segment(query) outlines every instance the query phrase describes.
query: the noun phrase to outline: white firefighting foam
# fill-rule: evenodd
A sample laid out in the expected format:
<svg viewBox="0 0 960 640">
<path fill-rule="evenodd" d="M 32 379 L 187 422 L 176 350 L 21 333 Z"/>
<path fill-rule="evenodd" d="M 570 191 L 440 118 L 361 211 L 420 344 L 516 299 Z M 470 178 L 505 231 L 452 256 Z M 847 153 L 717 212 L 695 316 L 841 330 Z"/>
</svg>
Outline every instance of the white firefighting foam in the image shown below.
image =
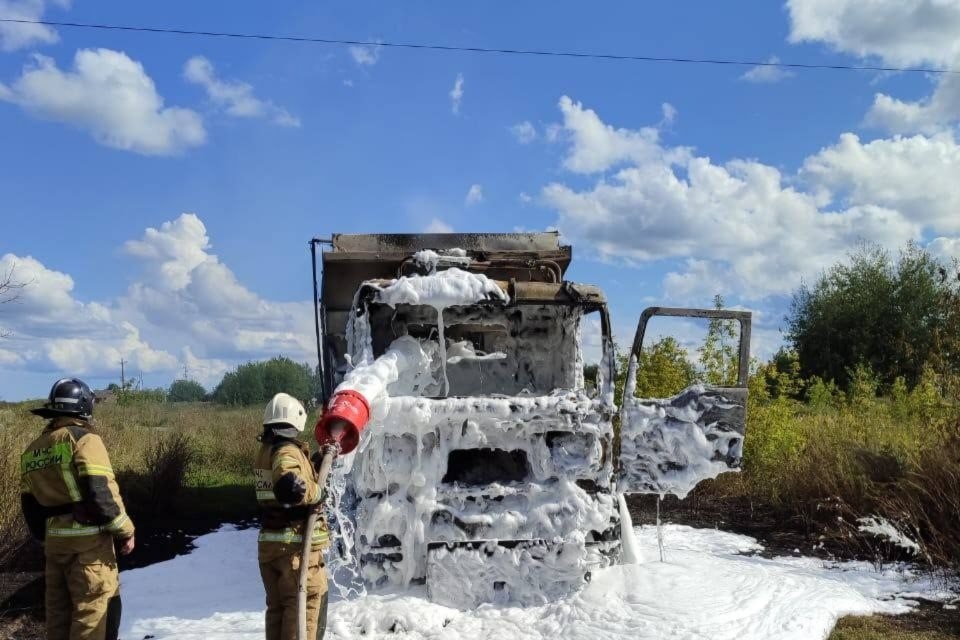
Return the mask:
<svg viewBox="0 0 960 640">
<path fill-rule="evenodd" d="M 613 386 L 602 380 L 599 399 L 584 394 L 580 349 L 564 348 L 579 341 L 581 316 L 562 307 L 525 308 L 523 324 L 539 341 L 506 330 L 497 343 L 506 350 L 486 356 L 467 341 L 454 342 L 447 353 L 443 329 L 445 308 L 459 309 L 450 317 L 467 326 L 506 322 L 505 317 L 477 309 L 476 302 L 506 303 L 509 297 L 487 277 L 453 268 L 429 275 L 404 277 L 376 290 L 370 301 L 382 305 L 432 308 L 436 311 L 437 341 L 401 336 L 374 360 L 369 306 L 350 316 L 347 335 L 355 367 L 336 390 L 359 390 L 370 402 L 371 418 L 357 452 L 333 480 L 338 505 L 347 486 L 360 498 L 355 509 L 336 513 L 335 521 L 350 520 L 356 534 L 345 547 L 357 544 L 347 556 L 349 582 L 406 587 L 427 578 L 431 596 L 452 604 L 474 606 L 473 594 L 483 593 L 482 598 L 530 603 L 552 593 L 535 574 L 542 570 L 558 584 L 577 584 L 590 570 L 610 564 L 622 551 L 628 563 L 640 561 L 622 496 L 609 493 L 613 464 L 607 447 L 612 440 Z M 739 462 L 743 436 L 719 423 L 701 424 L 704 419 L 738 407 L 698 386 L 666 401 L 639 400 L 634 397 L 635 359 L 624 396 L 621 490 L 684 496 L 701 480 L 715 476 Z M 444 398 L 449 390 L 448 365 L 504 361 L 496 375 L 519 376 L 516 353 L 524 353 L 527 371 L 547 378 L 548 372 L 565 371 L 561 390 L 506 396 L 482 396 L 482 371 L 474 390 L 472 377 L 457 376 L 459 397 Z M 439 544 L 482 541 L 540 540 L 536 555 L 551 545 L 571 561 L 548 566 L 532 557 L 534 545 L 484 554 L 485 570 L 468 569 L 467 553 Z M 451 457 L 461 452 L 487 452 L 492 456 L 479 464 L 496 467 L 506 456 L 513 475 L 502 481 L 492 477 L 475 482 L 446 476 Z M 405 309 L 403 317 L 421 323 L 430 316 Z M 431 560 L 452 563 L 454 570 L 430 570 Z M 617 521 L 625 514 L 627 526 L 616 536 Z M 496 579 L 511 573 L 527 575 L 523 580 Z M 454 577 L 465 574 L 476 577 L 467 586 Z M 588 494 L 583 482 L 602 489 Z M 518 568 L 520 556 L 533 563 Z M 419 259 L 431 265 L 432 254 Z M 488 593 L 493 583 L 500 592 Z"/>
<path fill-rule="evenodd" d="M 377 292 L 376 301 L 393 306 L 401 304 L 430 306 L 438 310 L 457 305 L 467 305 L 489 299 L 504 303 L 508 302 L 508 296 L 495 282 L 484 275 L 464 271 L 457 268 L 452 268 L 427 276 L 417 276 L 401 277 Z"/>
<path fill-rule="evenodd" d="M 394 341 L 386 353 L 373 361 L 356 367 L 347 374 L 344 380 L 335 391 L 352 390 L 358 392 L 365 398 L 372 409 L 378 409 L 388 395 L 388 389 L 391 395 L 417 395 L 426 385 L 436 383 L 431 374 L 432 357 L 416 339 L 408 336 L 403 336 Z"/>
<path fill-rule="evenodd" d="M 912 554 L 919 554 L 921 550 L 920 545 L 903 531 L 888 520 L 880 516 L 858 517 L 858 530 L 867 533 L 872 534 L 883 540 Z"/>
<path fill-rule="evenodd" d="M 811 557 L 767 558 L 752 554 L 762 549 L 752 538 L 716 530 L 665 525 L 670 561 L 611 567 L 593 572 L 592 581 L 580 592 L 539 606 L 519 607 L 489 604 L 463 611 L 428 601 L 422 588 L 344 599 L 331 593 L 326 639 L 458 640 L 495 640 L 518 637 L 528 640 L 652 640 L 669 637 L 678 640 L 824 640 L 840 615 L 880 613 L 906 613 L 919 597 L 944 602 L 952 597 L 908 565 L 898 564 L 879 572 L 867 562 L 828 563 Z M 150 637 L 159 640 L 261 640 L 264 636 L 264 594 L 257 565 L 257 530 L 226 528 L 195 540 L 196 549 L 188 555 L 120 574 L 124 610 L 120 637 L 131 639 Z M 652 526 L 637 529 L 641 554 L 656 557 L 656 536 Z"/>
<path fill-rule="evenodd" d="M 432 541 L 562 539 L 575 546 L 577 533 L 609 529 L 616 516 L 616 501 L 608 494 L 592 497 L 574 481 L 578 478 L 609 477 L 609 459 L 601 464 L 597 449 L 608 425 L 596 413 L 593 401 L 575 392 L 559 392 L 555 395 L 524 398 L 451 398 L 438 400 L 410 397 L 390 397 L 384 418 L 369 426 L 368 446 L 358 454 L 351 477 L 358 494 L 384 493 L 372 511 L 360 507 L 355 517 L 361 544 L 369 554 L 385 553 L 384 559 L 364 566 L 364 579 L 373 584 L 387 583 L 402 586 L 427 575 L 427 544 Z M 445 483 L 443 476 L 451 451 L 495 450 L 524 451 L 529 477 L 519 482 L 485 484 L 482 488 Z M 540 434 L 551 430 L 551 415 L 581 421 L 577 435 L 569 434 L 569 446 L 555 443 L 551 449 Z M 470 589 L 475 585 L 464 585 L 461 579 L 457 584 L 428 583 L 432 593 L 443 594 Z M 398 548 L 378 550 L 379 538 L 386 531 L 399 538 Z M 521 592 L 523 585 L 509 584 L 512 598 L 522 602 L 533 596 Z M 581 580 L 588 567 L 569 564 L 569 572 Z M 511 557 L 499 556 L 488 561 L 511 563 Z"/>
<path fill-rule="evenodd" d="M 742 455 L 743 435 L 726 427 L 717 420 L 704 424 L 703 417 L 709 413 L 717 414 L 741 408 L 737 403 L 727 400 L 718 393 L 707 393 L 703 385 L 691 386 L 672 398 L 660 400 L 639 399 L 635 397 L 636 357 L 630 361 L 626 387 L 623 394 L 621 462 L 620 486 L 624 490 L 662 495 L 670 493 L 682 499 L 701 481 L 735 469 Z"/>
<path fill-rule="evenodd" d="M 640 564 L 642 560 L 642 556 L 640 550 L 635 534 L 630 513 L 623 493 L 617 495 L 619 511 L 621 518 L 621 539 L 622 551 L 621 560 L 623 564 Z M 661 524 L 658 520 L 657 526 L 658 532 L 661 531 Z"/>
<path fill-rule="evenodd" d="M 534 604 L 582 582 L 589 569 L 609 564 L 617 542 L 585 539 L 588 532 L 599 534 L 617 525 L 617 500 L 609 493 L 590 495 L 577 481 L 609 484 L 613 462 L 601 449 L 611 436 L 609 393 L 598 402 L 581 391 L 557 391 L 543 395 L 485 397 L 477 395 L 438 399 L 421 397 L 444 365 L 464 361 L 507 358 L 506 353 L 478 354 L 470 343 L 453 343 L 450 358 L 444 352 L 442 330 L 437 342 L 404 336 L 394 341 L 384 355 L 374 360 L 368 311 L 351 317 L 348 335 L 355 366 L 337 389 L 361 391 L 371 405 L 371 418 L 354 459 L 342 467 L 334 486 L 344 486 L 343 473 L 350 471 L 350 488 L 359 496 L 380 496 L 377 500 L 362 501 L 353 516 L 356 526 L 356 554 L 366 558 L 360 575 L 368 584 L 405 586 L 428 577 L 428 543 L 445 542 L 540 540 L 483 554 L 483 571 L 467 570 L 477 584 L 464 585 L 461 570 L 477 558 L 458 549 L 436 549 L 433 558 L 447 567 L 435 567 L 427 582 L 436 599 L 460 605 L 475 604 L 474 597 Z M 481 275 L 450 269 L 434 275 L 402 278 L 376 292 L 375 303 L 434 307 L 441 324 L 445 307 L 471 305 L 484 300 L 507 303 L 507 295 L 493 282 Z M 444 480 L 450 455 L 459 451 L 501 451 L 522 457 L 521 476 L 502 482 L 484 482 L 482 488 Z M 562 368 L 547 360 L 574 356 L 558 348 L 525 349 L 545 362 L 531 370 L 555 371 Z M 558 319 L 564 324 L 563 333 L 578 331 L 579 315 L 547 315 L 542 319 L 552 327 Z M 347 574 L 356 578 L 356 564 Z M 522 572 L 524 580 L 509 580 Z M 573 375 L 567 386 L 577 386 Z"/>
<path fill-rule="evenodd" d="M 434 602 L 462 610 L 470 610 L 487 603 L 518 606 L 539 606 L 566 596 L 580 588 L 583 584 L 585 572 L 582 535 L 546 544 L 517 541 L 504 545 L 495 540 L 476 541 L 464 546 L 442 546 L 433 552 L 436 556 L 427 569 L 427 586 L 430 599 Z M 523 572 L 523 589 L 516 589 L 515 578 L 519 571 Z"/>
<path fill-rule="evenodd" d="M 464 267 L 469 266 L 472 260 L 464 249 L 455 248 L 439 252 L 428 249 L 417 251 L 413 256 L 413 261 L 425 269 L 428 274 L 435 273 L 437 269 L 441 264 L 451 266 L 455 266 Z"/>
<path fill-rule="evenodd" d="M 454 267 L 428 276 L 401 277 L 379 291 L 376 298 L 378 302 L 394 307 L 400 304 L 431 306 L 437 311 L 438 346 L 442 364 L 443 386 L 443 396 L 449 393 L 449 381 L 447 375 L 447 362 L 443 310 L 448 307 L 473 304 L 483 300 L 496 300 L 505 304 L 509 299 L 506 293 L 493 281 L 482 274 L 470 273 Z M 432 254 L 427 258 L 435 270 L 436 264 Z"/>
</svg>

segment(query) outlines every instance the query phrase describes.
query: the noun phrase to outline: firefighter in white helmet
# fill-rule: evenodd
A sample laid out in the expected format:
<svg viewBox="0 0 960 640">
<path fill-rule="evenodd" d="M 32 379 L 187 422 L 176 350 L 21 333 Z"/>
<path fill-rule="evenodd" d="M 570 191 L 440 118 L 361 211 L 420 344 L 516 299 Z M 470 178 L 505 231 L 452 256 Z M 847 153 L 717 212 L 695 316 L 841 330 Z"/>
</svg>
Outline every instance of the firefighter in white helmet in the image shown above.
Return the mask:
<svg viewBox="0 0 960 640">
<path fill-rule="evenodd" d="M 260 570 L 266 594 L 266 640 L 297 640 L 297 592 L 300 566 L 305 560 L 309 563 L 307 587 L 307 638 L 322 639 L 325 625 L 328 589 L 323 552 L 329 545 L 329 530 L 325 519 L 321 514 L 313 531 L 303 531 L 310 511 L 322 509 L 323 487 L 318 485 L 317 471 L 311 462 L 309 447 L 298 438 L 305 426 L 307 415 L 303 405 L 289 394 L 279 393 L 272 398 L 265 408 L 260 448 L 254 467 L 256 494 L 261 520 L 258 555 Z M 302 557 L 303 535 L 311 535 L 312 549 L 308 559 Z"/>
</svg>

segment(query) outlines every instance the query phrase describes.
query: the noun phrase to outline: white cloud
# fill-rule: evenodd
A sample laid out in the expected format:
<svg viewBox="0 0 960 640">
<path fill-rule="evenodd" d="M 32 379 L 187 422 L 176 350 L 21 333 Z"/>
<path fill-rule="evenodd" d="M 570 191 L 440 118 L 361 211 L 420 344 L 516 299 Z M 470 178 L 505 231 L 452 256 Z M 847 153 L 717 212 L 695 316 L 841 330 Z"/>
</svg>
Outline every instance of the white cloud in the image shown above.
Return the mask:
<svg viewBox="0 0 960 640">
<path fill-rule="evenodd" d="M 874 205 L 901 212 L 914 223 L 931 228 L 960 233 L 960 179 L 960 147 L 952 135 L 897 137 L 862 143 L 856 135 L 848 133 L 840 136 L 838 143 L 822 150 L 805 161 L 800 175 L 815 187 L 827 189 L 847 205 L 864 206 Z"/>
<path fill-rule="evenodd" d="M 670 103 L 665 102 L 661 104 L 662 118 L 660 122 L 660 126 L 668 127 L 676 122 L 679 113 L 676 107 Z"/>
<path fill-rule="evenodd" d="M 234 273 L 209 251 L 210 243 L 204 223 L 194 214 L 183 214 L 176 219 L 146 230 L 142 238 L 125 244 L 126 252 L 140 260 L 144 276 L 133 283 L 118 304 L 140 325 L 167 336 L 179 348 L 186 344 L 192 346 L 198 357 L 231 360 L 238 358 L 261 358 L 282 354 L 299 359 L 310 359 L 314 349 L 311 338 L 311 308 L 308 302 L 279 303 L 262 299 L 239 282 Z"/>
<path fill-rule="evenodd" d="M 451 102 L 451 109 L 454 114 L 459 114 L 461 104 L 464 92 L 464 78 L 462 73 L 458 73 L 453 87 L 449 93 L 449 95 Z"/>
<path fill-rule="evenodd" d="M 118 368 L 121 356 L 135 367 L 147 372 L 166 369 L 176 365 L 176 359 L 142 339 L 138 329 L 105 305 L 95 302 L 84 303 L 73 297 L 74 281 L 69 275 L 49 268 L 33 257 L 7 254 L 0 258 L 0 270 L 6 270 L 15 265 L 18 278 L 30 284 L 21 290 L 16 302 L 7 304 L 3 309 L 5 325 L 11 327 L 12 335 L 4 343 L 16 356 L 14 364 L 39 370 L 81 374 L 110 372 Z"/>
<path fill-rule="evenodd" d="M 14 103 L 36 117 L 72 125 L 91 134 L 96 141 L 106 146 L 148 155 L 170 155 L 204 143 L 207 136 L 200 116 L 192 110 L 176 107 L 166 107 L 153 82 L 140 64 L 123 53 L 106 49 L 83 49 L 76 52 L 72 71 L 61 71 L 50 57 L 35 54 L 20 77 L 8 87 L 0 84 L 0 100 Z"/>
<path fill-rule="evenodd" d="M 468 206 L 480 203 L 484 198 L 482 186 L 479 184 L 472 184 L 465 197 L 465 204 Z"/>
<path fill-rule="evenodd" d="M 56 43 L 59 39 L 57 32 L 48 25 L 20 23 L 0 23 L 0 50 L 9 52 L 36 45 Z M 23 20 L 35 22 L 43 19 L 43 14 L 50 3 L 43 0 L 0 0 L 0 16 L 9 19 Z M 69 0 L 61 0 L 54 3 L 64 7 L 69 7 Z"/>
<path fill-rule="evenodd" d="M 528 144 L 534 141 L 538 135 L 535 127 L 530 121 L 525 121 L 509 127 L 511 132 L 520 144 Z"/>
<path fill-rule="evenodd" d="M 224 360 L 199 358 L 195 356 L 190 346 L 183 347 L 183 361 L 188 378 L 199 382 L 211 390 L 231 368 L 231 364 Z"/>
<path fill-rule="evenodd" d="M 184 68 L 184 76 L 186 80 L 204 88 L 209 99 L 231 117 L 252 118 L 265 118 L 281 126 L 300 127 L 300 120 L 285 109 L 274 104 L 273 102 L 255 97 L 252 85 L 238 81 L 229 81 L 218 78 L 214 66 L 206 57 L 194 56 L 187 61 Z"/>
<path fill-rule="evenodd" d="M 518 197 L 520 202 L 526 204 L 530 203 L 534 200 L 530 195 L 525 192 L 521 192 Z"/>
<path fill-rule="evenodd" d="M 156 286 L 169 290 L 180 290 L 190 285 L 192 273 L 209 258 L 208 250 L 210 245 L 203 222 L 195 214 L 184 214 L 174 221 L 164 222 L 159 229 L 147 228 L 142 239 L 127 241 L 124 246 L 125 252 L 140 259 L 151 268 L 149 279 Z"/>
<path fill-rule="evenodd" d="M 960 2 L 955 0 L 787 0 L 791 28 L 789 38 L 791 42 L 823 42 L 838 51 L 862 57 L 876 56 L 889 65 L 908 66 L 926 64 L 949 65 L 960 57 Z"/>
<path fill-rule="evenodd" d="M 945 130 L 960 121 L 960 74 L 944 74 L 937 79 L 934 91 L 930 96 L 917 101 L 903 101 L 882 93 L 878 93 L 865 119 L 864 124 L 898 134 L 907 134 L 920 133 L 931 134 Z"/>
<path fill-rule="evenodd" d="M 360 66 L 373 66 L 378 62 L 381 48 L 379 45 L 356 45 L 348 47 L 348 50 L 355 63 Z"/>
<path fill-rule="evenodd" d="M 955 68 L 960 62 L 960 0 L 873 0 L 869 2 L 854 0 L 788 0 L 792 41 L 822 42 L 837 50 L 867 59 L 876 58 L 887 65 L 908 66 L 920 65 Z M 960 75 L 943 73 L 936 78 L 934 91 L 928 96 L 915 101 L 906 101 L 878 92 L 863 124 L 896 134 L 935 133 L 946 129 L 960 121 Z"/>
<path fill-rule="evenodd" d="M 670 271 L 665 277 L 663 282 L 664 292 L 667 298 L 666 302 L 697 300 L 708 300 L 713 296 L 718 294 L 725 296 L 734 293 L 731 288 L 732 279 L 728 269 L 721 265 L 705 260 L 700 260 L 693 258 L 687 258 L 684 262 L 684 269 L 680 271 Z"/>
<path fill-rule="evenodd" d="M 153 349 L 141 339 L 138 329 L 128 322 L 122 322 L 117 326 L 123 333 L 115 339 L 106 340 L 82 337 L 54 338 L 46 341 L 44 346 L 50 362 L 57 370 L 64 372 L 74 372 L 79 374 L 111 372 L 119 369 L 121 358 L 130 366 L 129 371 L 138 370 L 144 372 L 169 371 L 177 366 L 177 360 L 169 353 Z"/>
<path fill-rule="evenodd" d="M 588 109 L 564 95 L 558 103 L 564 118 L 563 126 L 557 134 L 558 139 L 565 136 L 571 146 L 564 160 L 564 166 L 572 172 L 587 174 L 601 172 L 625 162 L 644 163 L 658 159 L 670 163 L 681 160 L 689 154 L 685 148 L 666 149 L 659 144 L 659 130 L 654 127 L 644 127 L 639 130 L 617 129 L 602 122 L 593 110 Z"/>
<path fill-rule="evenodd" d="M 23 364 L 23 358 L 18 354 L 12 351 L 0 349 L 0 365 L 8 367 L 17 367 Z"/>
<path fill-rule="evenodd" d="M 927 249 L 936 257 L 942 261 L 948 263 L 955 261 L 960 261 L 960 237 L 937 237 L 928 244 Z"/>
<path fill-rule="evenodd" d="M 960 231 L 960 182 L 960 147 L 950 135 L 876 140 L 865 144 L 852 134 L 843 134 L 837 143 L 808 158 L 797 175 L 784 175 L 776 168 L 754 160 L 734 159 L 720 165 L 685 148 L 667 148 L 659 142 L 655 129 L 617 129 L 603 122 L 596 113 L 564 97 L 559 103 L 564 116 L 563 138 L 569 143 L 563 163 L 571 172 L 600 174 L 591 188 L 571 187 L 558 181 L 543 188 L 543 199 L 558 211 L 558 225 L 567 237 L 586 246 L 602 259 L 635 263 L 663 260 L 680 261 L 680 267 L 668 273 L 663 284 L 671 297 L 704 300 L 714 293 L 733 292 L 744 300 L 789 293 L 801 282 L 838 260 L 862 240 L 893 248 L 932 232 L 950 237 Z"/>
<path fill-rule="evenodd" d="M 454 228 L 446 222 L 438 218 L 433 218 L 424 229 L 424 233 L 436 233 L 441 234 L 454 232 Z"/>
<path fill-rule="evenodd" d="M 186 364 L 191 377 L 211 387 L 224 372 L 240 362 L 283 355 L 305 362 L 315 361 L 311 304 L 307 301 L 279 302 L 262 298 L 246 287 L 212 251 L 205 224 L 194 214 L 186 214 L 147 231 L 140 237 L 124 244 L 125 254 L 135 261 L 135 268 L 117 275 L 134 279 L 123 296 L 99 302 L 83 302 L 74 295 L 74 280 L 66 273 L 47 267 L 33 257 L 8 254 L 0 258 L 0 273 L 15 265 L 18 279 L 30 282 L 16 302 L 2 306 L 3 325 L 11 329 L 13 335 L 3 341 L 0 362 L 9 368 L 34 372 L 96 376 L 109 376 L 119 371 L 120 357 L 129 363 L 129 371 L 141 371 L 173 380 Z"/>
<path fill-rule="evenodd" d="M 775 65 L 779 64 L 781 60 L 776 56 L 771 56 L 766 61 L 767 64 L 754 66 L 743 74 L 740 78 L 742 80 L 755 83 L 776 83 L 795 75 L 792 71 Z"/>
</svg>

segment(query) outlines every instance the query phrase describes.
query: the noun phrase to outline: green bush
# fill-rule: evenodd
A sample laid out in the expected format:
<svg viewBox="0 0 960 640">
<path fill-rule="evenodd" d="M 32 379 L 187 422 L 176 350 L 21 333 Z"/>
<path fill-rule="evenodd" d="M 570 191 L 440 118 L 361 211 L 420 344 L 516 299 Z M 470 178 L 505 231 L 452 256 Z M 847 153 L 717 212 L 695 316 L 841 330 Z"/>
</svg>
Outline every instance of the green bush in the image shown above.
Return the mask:
<svg viewBox="0 0 960 640">
<path fill-rule="evenodd" d="M 689 360 L 688 353 L 674 338 L 668 336 L 643 349 L 640 354 L 638 361 L 636 385 L 636 396 L 644 398 L 660 398 L 675 395 L 694 382 L 697 377 L 696 369 Z M 627 362 L 620 363 L 625 370 Z"/>
<path fill-rule="evenodd" d="M 248 405 L 265 403 L 278 392 L 287 393 L 305 402 L 313 396 L 314 386 L 314 377 L 308 365 L 297 363 L 284 356 L 265 361 L 253 362 L 238 366 L 234 371 L 226 374 L 211 396 L 218 404 L 233 405 Z"/>
<path fill-rule="evenodd" d="M 812 409 L 819 411 L 824 411 L 832 408 L 836 408 L 842 400 L 841 392 L 833 381 L 825 382 L 818 376 L 815 376 L 808 381 L 806 392 L 806 397 L 807 405 Z"/>
<path fill-rule="evenodd" d="M 803 286 L 795 293 L 788 319 L 788 338 L 798 355 L 804 377 L 818 376 L 825 380 L 834 380 L 847 391 L 860 364 L 874 373 L 881 387 L 888 388 L 902 375 L 909 386 L 917 385 L 927 364 L 933 364 L 941 375 L 960 372 L 960 285 L 954 275 L 927 252 L 910 243 L 896 259 L 880 247 L 867 247 L 852 255 L 848 262 L 833 265 L 812 288 Z"/>
<path fill-rule="evenodd" d="M 164 403 L 167 399 L 167 391 L 158 387 L 157 389 L 145 389 L 141 390 L 129 389 L 119 390 L 116 395 L 118 405 L 123 406 L 130 406 L 134 405 Z"/>
<path fill-rule="evenodd" d="M 203 386 L 196 381 L 184 379 L 178 379 L 171 384 L 167 394 L 168 401 L 173 402 L 198 402 L 204 400 L 207 394 Z"/>
</svg>

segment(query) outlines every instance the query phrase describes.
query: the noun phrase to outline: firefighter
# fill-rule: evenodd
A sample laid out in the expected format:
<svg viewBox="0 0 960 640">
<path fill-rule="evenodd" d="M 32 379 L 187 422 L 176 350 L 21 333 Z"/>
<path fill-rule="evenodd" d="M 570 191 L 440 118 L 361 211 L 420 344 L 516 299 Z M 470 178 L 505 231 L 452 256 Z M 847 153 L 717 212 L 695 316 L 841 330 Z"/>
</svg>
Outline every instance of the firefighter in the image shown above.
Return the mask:
<svg viewBox="0 0 960 640">
<path fill-rule="evenodd" d="M 305 522 L 311 511 L 322 509 L 323 488 L 319 486 L 317 472 L 312 463 L 308 446 L 297 438 L 304 429 L 307 416 L 303 405 L 290 395 L 279 393 L 272 398 L 265 408 L 260 449 L 254 465 L 255 485 L 261 521 L 258 550 L 259 566 L 266 594 L 266 640 L 297 640 L 297 593 L 304 535 L 311 535 L 312 549 L 308 559 L 307 606 L 307 638 L 320 640 L 323 636 L 326 619 L 328 589 L 323 552 L 329 545 L 329 531 L 325 520 L 321 515 L 313 532 L 304 532 Z"/>
<path fill-rule="evenodd" d="M 44 406 L 31 412 L 50 421 L 21 457 L 21 502 L 23 514 L 31 534 L 45 545 L 45 599 L 47 640 L 114 640 L 118 637 L 121 609 L 115 542 L 123 555 L 129 554 L 135 547 L 134 526 L 126 513 L 105 446 L 91 424 L 95 397 L 88 386 L 78 379 L 64 378 L 55 383 Z"/>
</svg>

